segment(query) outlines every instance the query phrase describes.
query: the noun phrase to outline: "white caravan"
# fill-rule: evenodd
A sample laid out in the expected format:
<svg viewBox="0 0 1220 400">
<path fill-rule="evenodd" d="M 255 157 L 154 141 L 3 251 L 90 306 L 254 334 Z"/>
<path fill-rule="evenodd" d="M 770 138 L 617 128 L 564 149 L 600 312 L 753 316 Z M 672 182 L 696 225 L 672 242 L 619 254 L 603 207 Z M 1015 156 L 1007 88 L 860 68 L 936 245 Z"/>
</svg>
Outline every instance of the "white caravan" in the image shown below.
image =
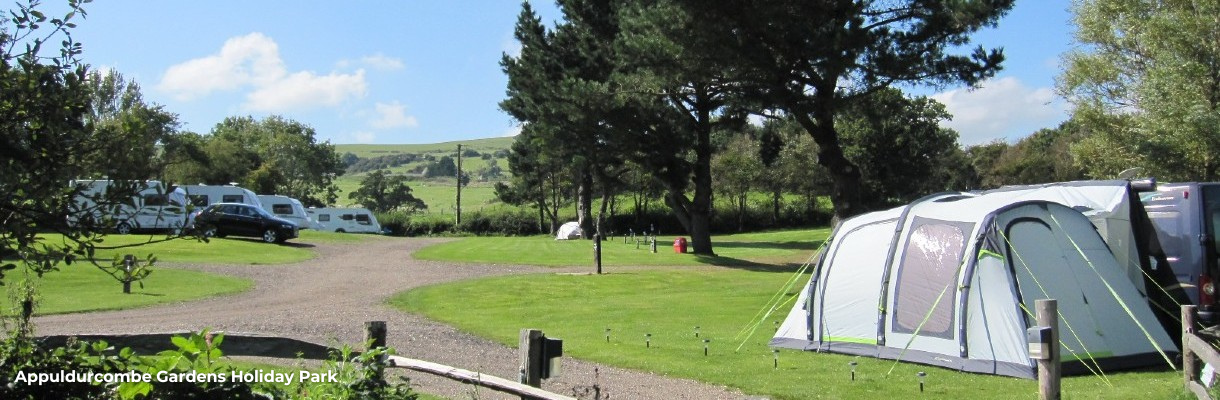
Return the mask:
<svg viewBox="0 0 1220 400">
<path fill-rule="evenodd" d="M 200 185 L 181 185 L 178 187 L 184 190 L 191 205 L 197 209 L 201 209 L 209 205 L 216 203 L 241 203 L 256 206 L 260 206 L 259 200 L 255 193 L 247 189 L 233 185 Z"/>
<path fill-rule="evenodd" d="M 295 223 L 302 229 L 309 229 L 314 228 L 315 223 L 306 212 L 302 204 L 299 200 L 287 196 L 279 195 L 258 195 L 257 197 L 261 204 L 261 208 L 281 218 L 286 219 Z"/>
<path fill-rule="evenodd" d="M 185 226 L 187 217 L 186 208 L 187 200 L 185 192 L 179 188 L 168 188 L 159 181 L 147 181 L 142 183 L 128 180 L 127 189 L 119 189 L 125 184 L 107 180 L 74 180 L 69 184 L 82 188 L 69 207 L 69 224 L 76 224 L 82 219 L 89 218 L 108 227 L 113 227 L 119 234 L 127 234 L 135 230 L 178 230 Z M 112 195 L 111 190 L 130 190 L 133 194 L 129 197 Z"/>
<path fill-rule="evenodd" d="M 322 231 L 368 233 L 382 233 L 382 228 L 371 211 L 365 208 L 309 208 L 307 211 L 318 230 Z"/>
</svg>

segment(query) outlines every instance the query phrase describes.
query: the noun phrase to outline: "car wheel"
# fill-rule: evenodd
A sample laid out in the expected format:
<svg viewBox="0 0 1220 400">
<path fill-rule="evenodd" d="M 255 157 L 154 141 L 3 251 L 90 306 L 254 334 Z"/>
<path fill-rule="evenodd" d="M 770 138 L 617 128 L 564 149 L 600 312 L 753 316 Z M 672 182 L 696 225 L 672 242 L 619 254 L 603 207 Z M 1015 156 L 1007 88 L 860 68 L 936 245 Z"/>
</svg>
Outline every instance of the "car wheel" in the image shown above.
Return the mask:
<svg viewBox="0 0 1220 400">
<path fill-rule="evenodd" d="M 217 227 L 211 225 L 207 225 L 202 231 L 202 235 L 209 238 L 212 237 L 218 237 L 218 231 Z"/>
<path fill-rule="evenodd" d="M 268 229 L 263 232 L 262 239 L 263 237 L 264 242 L 271 243 L 276 243 L 280 241 L 278 233 L 273 229 Z"/>
<path fill-rule="evenodd" d="M 115 229 L 118 234 L 126 235 L 131 233 L 132 229 L 131 225 L 125 222 L 121 222 L 123 223 L 118 224 Z"/>
</svg>

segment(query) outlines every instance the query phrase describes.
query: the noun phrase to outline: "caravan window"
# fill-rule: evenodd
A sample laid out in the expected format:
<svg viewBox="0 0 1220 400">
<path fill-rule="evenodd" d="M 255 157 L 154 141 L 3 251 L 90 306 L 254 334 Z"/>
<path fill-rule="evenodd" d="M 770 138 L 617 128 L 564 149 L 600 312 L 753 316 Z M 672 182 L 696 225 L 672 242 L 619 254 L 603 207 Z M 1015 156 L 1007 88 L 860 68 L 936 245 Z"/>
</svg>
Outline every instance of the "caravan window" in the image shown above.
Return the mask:
<svg viewBox="0 0 1220 400">
<path fill-rule="evenodd" d="M 241 195 L 222 195 L 222 202 L 231 203 L 240 203 L 244 202 L 244 197 Z"/>
<path fill-rule="evenodd" d="M 339 217 L 343 220 L 348 221 L 350 221 L 354 219 L 354 216 L 351 214 L 344 214 Z"/>
<path fill-rule="evenodd" d="M 917 333 L 922 336 L 930 336 L 950 339 L 954 336 L 953 321 L 957 290 L 957 278 L 969 236 L 974 227 L 972 223 L 945 221 L 915 217 L 903 249 L 901 261 L 898 267 L 893 314 L 893 331 L 900 333 Z"/>
<path fill-rule="evenodd" d="M 272 211 L 274 214 L 285 215 L 293 215 L 293 210 L 291 204 L 272 204 Z"/>
<path fill-rule="evenodd" d="M 195 206 L 200 207 L 206 207 L 209 203 L 208 201 L 209 199 L 207 195 L 189 195 L 188 198 L 190 203 Z"/>
<path fill-rule="evenodd" d="M 356 218 L 357 223 L 364 225 L 370 225 L 371 223 L 370 218 L 368 214 L 357 214 L 355 220 Z"/>
<path fill-rule="evenodd" d="M 318 222 L 329 222 L 330 220 L 330 215 L 328 214 L 317 214 L 316 218 Z"/>
<path fill-rule="evenodd" d="M 167 201 L 167 196 L 163 194 L 147 194 L 143 196 L 143 202 L 144 206 L 163 206 L 170 205 L 170 202 Z"/>
</svg>

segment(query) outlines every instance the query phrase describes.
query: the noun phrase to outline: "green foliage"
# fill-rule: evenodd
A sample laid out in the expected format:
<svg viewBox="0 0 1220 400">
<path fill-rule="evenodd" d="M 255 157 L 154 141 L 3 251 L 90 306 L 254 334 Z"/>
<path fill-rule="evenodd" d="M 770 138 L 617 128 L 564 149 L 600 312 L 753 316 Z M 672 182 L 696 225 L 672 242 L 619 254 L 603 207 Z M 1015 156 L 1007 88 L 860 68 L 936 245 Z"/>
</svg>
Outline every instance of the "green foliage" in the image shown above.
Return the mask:
<svg viewBox="0 0 1220 400">
<path fill-rule="evenodd" d="M 314 129 L 306 124 L 278 116 L 272 116 L 259 120 L 249 117 L 230 117 L 215 126 L 210 134 L 199 139 L 200 156 L 183 162 L 168 175 L 172 181 L 211 184 L 226 184 L 235 182 L 259 193 L 274 193 L 299 199 L 307 206 L 321 206 L 334 203 L 337 197 L 334 177 L 342 173 L 345 165 L 331 143 L 318 141 Z"/>
<path fill-rule="evenodd" d="M 1080 45 L 1064 57 L 1066 67 L 1059 79 L 1059 90 L 1075 105 L 1073 117 L 1088 136 L 1071 149 L 1090 177 L 1111 177 L 1130 167 L 1143 167 L 1147 173 L 1165 180 L 1187 180 L 1210 181 L 1220 179 L 1220 81 L 1216 60 L 1220 55 L 1220 27 L 1214 18 L 1220 11 L 1220 1 L 1154 2 L 1134 0 L 1082 0 L 1073 3 L 1076 38 Z"/>
<path fill-rule="evenodd" d="M 412 190 L 407 184 L 407 177 L 400 175 L 392 175 L 383 170 L 378 170 L 368 174 L 362 179 L 360 188 L 349 194 L 349 198 L 358 202 L 375 213 L 383 213 L 394 210 L 401 209 L 409 213 L 428 208 L 423 201 L 412 195 Z"/>
<path fill-rule="evenodd" d="M 376 214 L 377 219 L 384 229 L 388 230 L 390 235 L 399 236 L 425 236 L 451 233 L 454 229 L 454 218 L 446 216 L 425 214 L 412 214 L 400 211 Z"/>
<path fill-rule="evenodd" d="M 446 156 L 442 156 L 440 159 L 428 165 L 427 169 L 425 173 L 425 177 L 454 177 L 457 173 L 456 165 L 452 157 Z"/>
<path fill-rule="evenodd" d="M 981 186 L 991 188 L 1008 185 L 1060 182 L 1085 179 L 1086 175 L 1070 150 L 1083 139 L 1077 123 L 1069 121 L 1054 129 L 1042 129 L 1010 146 L 1002 142 L 997 142 L 971 147 L 968 151 L 980 179 Z"/>
<path fill-rule="evenodd" d="M 47 348 L 31 337 L 19 335 L 0 340 L 0 397 L 7 399 L 34 399 L 45 398 L 70 399 L 317 399 L 416 399 L 405 378 L 392 384 L 385 379 L 386 366 L 382 361 L 385 355 L 393 354 L 393 348 L 377 348 L 355 356 L 347 345 L 332 354 L 330 359 L 323 362 L 322 369 L 335 375 L 336 382 L 295 382 L 288 386 L 273 382 L 249 383 L 227 378 L 239 370 L 224 360 L 224 354 L 220 348 L 225 339 L 223 333 L 214 334 L 205 330 L 171 338 L 174 349 L 163 351 L 154 356 L 138 356 L 129 348 L 115 349 L 103 341 L 92 343 L 72 341 L 65 347 Z M 48 373 L 55 374 L 65 371 L 104 373 L 148 374 L 150 381 L 103 382 L 81 383 L 45 382 L 38 384 L 16 381 L 20 374 Z M 210 377 L 221 376 L 227 379 L 205 379 L 191 383 L 185 379 L 160 379 L 156 378 L 189 375 Z"/>
</svg>

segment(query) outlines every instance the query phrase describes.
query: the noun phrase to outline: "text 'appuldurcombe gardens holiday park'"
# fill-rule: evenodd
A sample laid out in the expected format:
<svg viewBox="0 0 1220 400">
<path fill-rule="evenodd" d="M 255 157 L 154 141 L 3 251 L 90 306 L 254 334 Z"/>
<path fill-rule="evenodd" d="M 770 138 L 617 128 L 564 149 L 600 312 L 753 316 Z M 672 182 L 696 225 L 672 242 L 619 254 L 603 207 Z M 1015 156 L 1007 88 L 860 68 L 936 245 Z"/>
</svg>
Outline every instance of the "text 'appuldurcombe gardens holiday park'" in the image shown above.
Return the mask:
<svg viewBox="0 0 1220 400">
<path fill-rule="evenodd" d="M 564 0 L 553 2 L 207 2 L 179 4 L 17 0 L 0 17 L 0 399 L 867 399 L 934 398 L 1212 399 L 1220 352 L 1220 1 L 1079 0 L 1070 2 L 806 0 Z"/>
</svg>

